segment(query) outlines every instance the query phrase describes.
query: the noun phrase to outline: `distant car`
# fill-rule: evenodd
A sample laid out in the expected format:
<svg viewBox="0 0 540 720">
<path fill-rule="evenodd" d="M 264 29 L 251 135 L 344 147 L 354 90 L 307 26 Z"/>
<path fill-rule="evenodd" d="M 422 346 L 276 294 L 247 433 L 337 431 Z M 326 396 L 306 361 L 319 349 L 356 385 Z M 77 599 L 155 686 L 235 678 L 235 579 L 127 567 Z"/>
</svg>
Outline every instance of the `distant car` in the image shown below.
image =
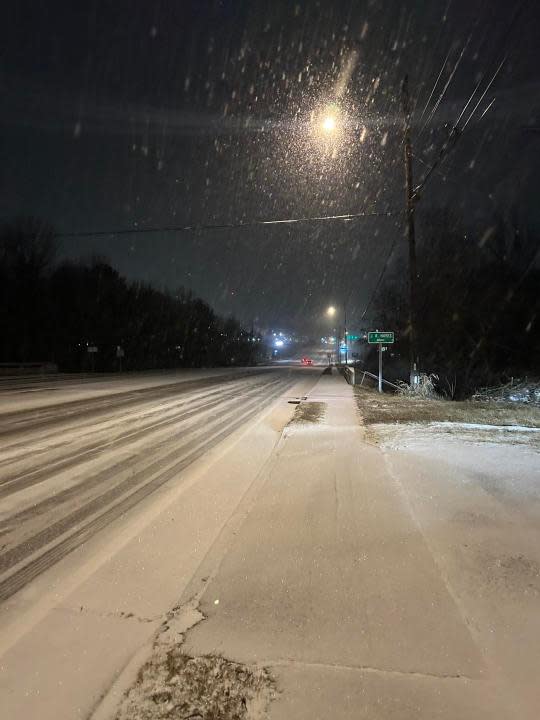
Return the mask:
<svg viewBox="0 0 540 720">
<path fill-rule="evenodd" d="M 304 365 L 313 365 L 313 363 L 312 359 L 307 357 L 303 357 L 301 362 L 303 366 Z"/>
</svg>

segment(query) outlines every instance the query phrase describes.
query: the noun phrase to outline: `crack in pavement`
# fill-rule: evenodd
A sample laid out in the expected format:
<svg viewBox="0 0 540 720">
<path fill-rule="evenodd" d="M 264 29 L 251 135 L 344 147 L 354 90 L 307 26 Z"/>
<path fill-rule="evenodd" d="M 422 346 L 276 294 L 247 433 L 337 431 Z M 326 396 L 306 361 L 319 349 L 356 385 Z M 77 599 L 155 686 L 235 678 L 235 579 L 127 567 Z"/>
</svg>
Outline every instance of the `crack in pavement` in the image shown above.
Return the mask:
<svg viewBox="0 0 540 720">
<path fill-rule="evenodd" d="M 349 665 L 336 663 L 318 662 L 307 662 L 288 658 L 290 659 L 266 659 L 257 663 L 261 668 L 284 667 L 298 667 L 351 671 L 389 675 L 426 678 L 426 679 L 449 680 L 458 680 L 473 681 L 479 679 L 463 674 L 441 674 L 418 671 L 413 671 L 384 668 L 362 665 Z"/>
<path fill-rule="evenodd" d="M 60 606 L 54 609 L 56 612 L 66 612 L 74 615 L 85 614 L 103 618 L 113 618 L 125 620 L 134 620 L 141 623 L 154 623 L 159 621 L 164 615 L 159 615 L 151 617 L 147 617 L 139 616 L 132 612 L 128 611 L 112 611 L 106 612 L 93 609 L 83 605 L 81 605 L 77 607 Z"/>
</svg>

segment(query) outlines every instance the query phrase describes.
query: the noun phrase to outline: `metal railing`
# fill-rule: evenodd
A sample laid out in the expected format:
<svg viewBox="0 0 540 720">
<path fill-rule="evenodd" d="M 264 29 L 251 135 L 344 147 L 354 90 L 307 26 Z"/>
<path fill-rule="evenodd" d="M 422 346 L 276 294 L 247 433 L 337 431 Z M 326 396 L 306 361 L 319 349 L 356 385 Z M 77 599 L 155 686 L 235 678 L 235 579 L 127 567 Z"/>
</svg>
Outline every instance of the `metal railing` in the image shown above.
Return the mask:
<svg viewBox="0 0 540 720">
<path fill-rule="evenodd" d="M 342 369 L 342 373 L 349 384 L 354 385 L 362 386 L 365 380 L 366 376 L 378 382 L 378 376 L 368 371 L 353 367 L 347 366 Z M 400 389 L 397 385 L 383 378 L 381 382 L 397 391 Z M 361 380 L 357 380 L 361 374 Z"/>
<path fill-rule="evenodd" d="M 354 383 L 362 386 L 366 375 L 378 382 L 378 376 L 374 374 L 367 371 L 361 371 L 362 375 L 362 380 L 358 383 Z M 397 391 L 401 390 L 397 385 L 391 382 L 386 380 L 383 377 L 382 383 L 391 387 Z"/>
</svg>

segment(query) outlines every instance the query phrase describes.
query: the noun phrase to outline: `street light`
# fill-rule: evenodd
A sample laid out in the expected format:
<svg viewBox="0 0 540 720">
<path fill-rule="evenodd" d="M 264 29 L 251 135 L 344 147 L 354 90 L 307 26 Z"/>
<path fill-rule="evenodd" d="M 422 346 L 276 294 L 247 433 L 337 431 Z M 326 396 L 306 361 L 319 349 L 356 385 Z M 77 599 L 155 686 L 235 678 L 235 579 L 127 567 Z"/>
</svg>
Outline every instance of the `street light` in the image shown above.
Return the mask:
<svg viewBox="0 0 540 720">
<path fill-rule="evenodd" d="M 344 304 L 343 309 L 344 336 L 345 344 L 345 364 L 348 365 L 348 339 L 347 324 L 346 311 L 346 307 Z M 337 346 L 337 357 L 341 363 L 341 339 L 339 329 L 338 329 L 336 340 Z M 337 311 L 335 306 L 331 305 L 326 309 L 326 315 L 331 318 L 335 317 Z"/>
<path fill-rule="evenodd" d="M 341 116 L 342 114 L 339 107 L 334 103 L 330 103 L 322 108 L 318 114 L 319 116 L 319 120 L 320 128 L 326 136 L 332 136 L 337 134 L 340 128 L 341 122 Z"/>
<path fill-rule="evenodd" d="M 329 115 L 323 118 L 322 125 L 322 129 L 328 134 L 332 134 L 336 129 L 336 119 L 333 115 Z"/>
<path fill-rule="evenodd" d="M 311 117 L 311 134 L 315 141 L 321 144 L 323 148 L 334 147 L 341 145 L 344 138 L 345 119 L 343 112 L 339 106 L 334 103 L 330 103 L 315 109 Z"/>
</svg>

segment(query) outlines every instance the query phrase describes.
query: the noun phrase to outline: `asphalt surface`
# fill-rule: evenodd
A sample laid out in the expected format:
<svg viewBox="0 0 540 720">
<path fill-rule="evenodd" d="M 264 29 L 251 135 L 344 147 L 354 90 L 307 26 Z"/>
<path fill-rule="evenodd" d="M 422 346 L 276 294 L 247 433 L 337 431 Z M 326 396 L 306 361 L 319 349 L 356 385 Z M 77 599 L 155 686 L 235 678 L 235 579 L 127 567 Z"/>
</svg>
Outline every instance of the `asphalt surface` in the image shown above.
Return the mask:
<svg viewBox="0 0 540 720">
<path fill-rule="evenodd" d="M 287 391 L 295 380 L 293 369 L 251 369 L 198 378 L 189 377 L 180 382 L 163 375 L 162 380 L 167 384 L 125 390 L 114 377 L 99 379 L 105 388 L 95 396 L 62 402 L 57 396 L 54 404 L 0 413 L 0 497 L 2 504 L 0 519 L 0 602 L 6 600 L 41 573 L 133 507 L 266 408 L 269 403 Z M 67 387 L 96 383 L 96 378 L 68 378 L 43 377 L 1 381 L 0 393 L 12 397 L 30 389 L 64 394 Z"/>
</svg>

